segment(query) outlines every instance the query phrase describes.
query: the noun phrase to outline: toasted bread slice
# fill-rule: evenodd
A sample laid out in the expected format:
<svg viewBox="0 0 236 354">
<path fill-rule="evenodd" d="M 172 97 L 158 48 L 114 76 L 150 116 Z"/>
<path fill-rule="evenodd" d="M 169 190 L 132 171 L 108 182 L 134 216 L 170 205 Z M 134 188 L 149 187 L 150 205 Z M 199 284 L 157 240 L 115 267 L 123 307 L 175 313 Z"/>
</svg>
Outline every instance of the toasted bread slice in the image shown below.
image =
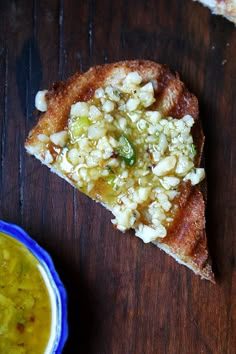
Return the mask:
<svg viewBox="0 0 236 354">
<path fill-rule="evenodd" d="M 236 0 L 197 0 L 201 3 L 211 9 L 211 10 L 214 14 L 221 15 L 225 17 L 229 20 L 236 24 Z"/>
<path fill-rule="evenodd" d="M 46 111 L 41 117 L 37 125 L 31 130 L 25 144 L 26 150 L 64 179 L 96 201 L 101 203 L 116 216 L 112 221 L 115 227 L 123 231 L 133 227 L 136 235 L 146 242 L 152 242 L 200 276 L 214 282 L 214 277 L 209 260 L 205 228 L 205 205 L 203 195 L 199 188 L 199 184 L 204 177 L 204 169 L 200 167 L 204 138 L 199 117 L 197 98 L 189 92 L 177 74 L 175 76 L 166 66 L 147 61 L 133 60 L 93 67 L 85 73 L 77 73 L 66 82 L 56 83 L 46 92 L 39 92 L 36 97 L 36 107 Z"/>
</svg>

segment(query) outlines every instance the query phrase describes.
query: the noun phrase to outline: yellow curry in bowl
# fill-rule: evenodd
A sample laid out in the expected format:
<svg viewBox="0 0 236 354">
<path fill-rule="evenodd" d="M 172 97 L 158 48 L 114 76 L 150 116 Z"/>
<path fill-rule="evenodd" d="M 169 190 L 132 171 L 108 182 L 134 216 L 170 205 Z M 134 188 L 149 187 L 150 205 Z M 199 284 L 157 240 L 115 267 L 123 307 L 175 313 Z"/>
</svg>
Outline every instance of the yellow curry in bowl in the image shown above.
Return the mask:
<svg viewBox="0 0 236 354">
<path fill-rule="evenodd" d="M 59 353 L 67 336 L 67 324 L 61 325 L 63 312 L 58 300 L 59 293 L 52 283 L 44 264 L 21 241 L 4 232 L 0 230 L 0 354 L 44 354 Z M 36 248 L 42 249 L 32 240 L 31 240 Z M 60 337 L 63 333 L 64 339 Z M 65 301 L 65 293 L 63 295 Z"/>
</svg>

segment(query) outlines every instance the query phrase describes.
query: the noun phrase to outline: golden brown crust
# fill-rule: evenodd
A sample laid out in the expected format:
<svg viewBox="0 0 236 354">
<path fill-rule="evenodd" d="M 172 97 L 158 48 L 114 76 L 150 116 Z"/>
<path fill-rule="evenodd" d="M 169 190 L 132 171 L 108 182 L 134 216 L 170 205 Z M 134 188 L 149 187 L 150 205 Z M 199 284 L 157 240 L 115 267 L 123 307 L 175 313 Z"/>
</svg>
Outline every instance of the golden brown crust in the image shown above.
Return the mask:
<svg viewBox="0 0 236 354">
<path fill-rule="evenodd" d="M 34 154 L 34 148 L 38 143 L 38 135 L 42 133 L 48 135 L 62 130 L 67 126 L 67 122 L 71 105 L 78 101 L 87 101 L 92 97 L 96 88 L 106 85 L 120 79 L 121 81 L 130 71 L 137 71 L 142 77 L 144 82 L 152 80 L 154 82 L 156 103 L 155 101 L 154 108 L 162 111 L 165 116 L 171 115 L 176 118 L 180 118 L 187 114 L 192 115 L 196 123 L 193 132 L 194 141 L 197 147 L 198 154 L 196 157 L 196 164 L 200 163 L 204 141 L 204 137 L 198 115 L 198 102 L 196 97 L 188 91 L 184 84 L 180 80 L 178 74 L 174 75 L 166 66 L 143 60 L 136 60 L 132 61 L 126 61 L 98 66 L 92 68 L 84 74 L 78 73 L 71 77 L 67 82 L 54 84 L 49 91 L 47 95 L 48 109 L 46 113 L 42 115 L 37 125 L 31 131 L 25 145 L 28 152 Z M 199 189 L 188 184 L 183 184 L 181 193 L 178 202 L 179 207 L 175 219 L 168 232 L 167 236 L 163 239 L 157 241 L 158 245 L 169 253 L 178 261 L 188 266 L 196 273 L 209 280 L 214 281 L 214 277 L 211 268 L 208 255 L 205 228 L 205 219 L 204 214 L 205 208 L 203 196 Z"/>
<path fill-rule="evenodd" d="M 172 253 L 178 254 L 180 259 L 188 263 L 191 263 L 192 267 L 198 272 L 204 273 L 208 272 L 208 277 L 211 281 L 214 278 L 213 273 L 208 271 L 209 266 L 208 263 L 208 259 L 207 242 L 205 230 L 205 205 L 202 194 L 198 188 L 194 186 L 194 188 L 189 182 L 183 184 L 179 199 L 177 203 L 179 207 L 174 221 L 168 231 L 167 236 L 163 239 L 164 243 L 168 246 Z"/>
</svg>

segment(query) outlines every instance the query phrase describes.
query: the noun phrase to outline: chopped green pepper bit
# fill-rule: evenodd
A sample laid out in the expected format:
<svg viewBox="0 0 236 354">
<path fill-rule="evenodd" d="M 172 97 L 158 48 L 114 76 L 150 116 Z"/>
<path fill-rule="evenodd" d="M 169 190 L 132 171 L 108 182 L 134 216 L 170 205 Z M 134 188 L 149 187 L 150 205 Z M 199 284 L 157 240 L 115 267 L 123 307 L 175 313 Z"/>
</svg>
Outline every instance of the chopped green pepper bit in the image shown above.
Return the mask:
<svg viewBox="0 0 236 354">
<path fill-rule="evenodd" d="M 191 150 L 193 157 L 195 157 L 197 153 L 196 147 L 195 144 L 191 144 Z"/>
<path fill-rule="evenodd" d="M 109 175 L 107 178 L 107 183 L 110 185 L 114 186 L 115 176 L 116 175 Z"/>
<path fill-rule="evenodd" d="M 70 126 L 70 133 L 72 140 L 74 140 L 84 133 L 84 129 L 85 129 L 91 125 L 91 122 L 87 116 L 82 116 L 80 117 L 75 117 L 71 123 Z"/>
<path fill-rule="evenodd" d="M 124 134 L 121 134 L 118 141 L 118 155 L 124 160 L 127 165 L 132 166 L 133 166 L 136 160 L 136 155 L 135 150 L 132 143 L 129 140 Z"/>
</svg>

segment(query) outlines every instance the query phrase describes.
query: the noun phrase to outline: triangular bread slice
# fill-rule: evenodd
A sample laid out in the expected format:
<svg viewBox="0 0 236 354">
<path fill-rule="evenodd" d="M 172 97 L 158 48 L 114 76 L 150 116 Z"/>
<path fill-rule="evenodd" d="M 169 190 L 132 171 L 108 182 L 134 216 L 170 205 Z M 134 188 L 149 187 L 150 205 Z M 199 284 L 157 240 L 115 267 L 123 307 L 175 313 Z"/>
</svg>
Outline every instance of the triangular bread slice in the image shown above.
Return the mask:
<svg viewBox="0 0 236 354">
<path fill-rule="evenodd" d="M 190 93 L 178 76 L 172 73 L 167 66 L 144 60 L 133 60 L 93 67 L 85 73 L 77 73 L 65 82 L 56 83 L 47 91 L 40 91 L 36 96 L 36 107 L 45 113 L 41 115 L 38 124 L 31 130 L 25 144 L 26 150 L 59 175 L 81 191 L 102 204 L 116 216 L 112 221 L 115 227 L 123 231 L 131 228 L 135 230 L 135 234 L 146 242 L 152 242 L 167 253 L 202 277 L 214 282 L 214 277 L 208 255 L 205 227 L 205 206 L 203 194 L 200 189 L 201 181 L 204 177 L 204 169 L 200 167 L 204 138 L 199 117 L 198 102 L 196 97 Z"/>
</svg>

